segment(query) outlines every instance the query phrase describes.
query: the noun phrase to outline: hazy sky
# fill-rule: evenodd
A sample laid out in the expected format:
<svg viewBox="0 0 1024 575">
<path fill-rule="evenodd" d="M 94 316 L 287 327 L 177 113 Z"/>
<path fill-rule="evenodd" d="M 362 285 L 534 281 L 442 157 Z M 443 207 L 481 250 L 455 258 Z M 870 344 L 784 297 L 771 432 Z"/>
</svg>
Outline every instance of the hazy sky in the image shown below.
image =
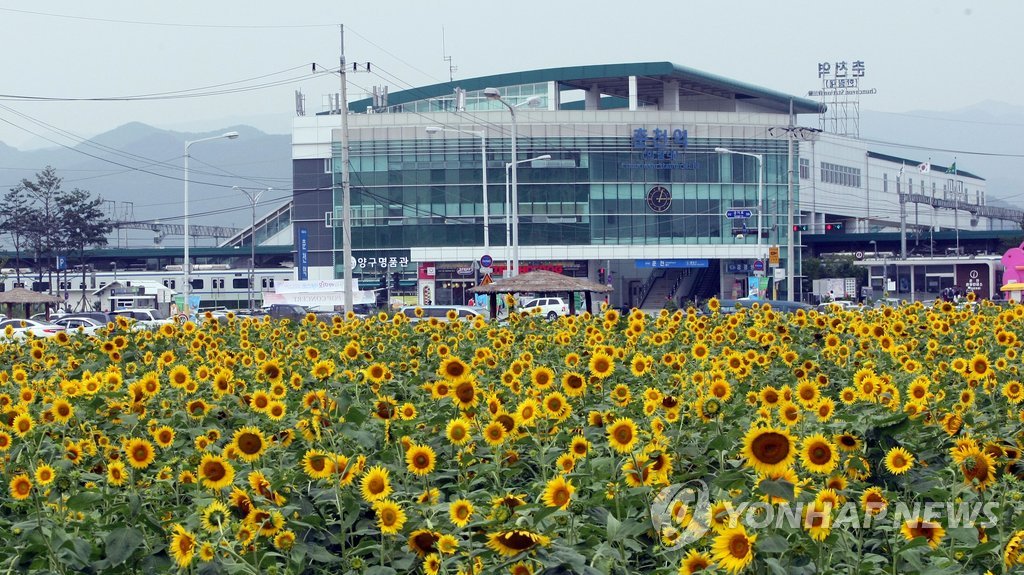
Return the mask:
<svg viewBox="0 0 1024 575">
<path fill-rule="evenodd" d="M 388 85 L 390 91 L 448 80 L 446 54 L 453 59 L 455 79 L 505 72 L 571 65 L 649 61 L 666 61 L 795 95 L 820 87 L 818 62 L 864 61 L 863 85 L 879 92 L 861 99 L 862 109 L 880 111 L 953 110 L 991 99 L 1024 106 L 1024 76 L 1017 72 L 1024 2 L 1009 0 L 797 0 L 724 2 L 712 0 L 454 2 L 438 0 L 375 2 L 350 1 L 188 0 L 167 3 L 97 0 L 5 0 L 0 8 L 0 36 L 4 41 L 0 82 L 0 142 L 20 148 L 48 145 L 41 137 L 56 138 L 48 125 L 88 138 L 133 120 L 177 130 L 214 130 L 239 120 L 276 133 L 286 133 L 295 113 L 294 90 L 305 92 L 307 113 L 319 112 L 324 94 L 338 90 L 335 74 L 310 75 L 310 63 L 337 67 L 339 52 L 338 24 L 344 24 L 347 61 L 372 62 L 376 73 L 351 75 L 350 99 L 360 98 L 373 85 Z M 150 96 L 142 101 L 67 101 L 63 99 L 120 98 Z M 21 97 L 61 99 L 57 101 L 24 101 Z"/>
</svg>

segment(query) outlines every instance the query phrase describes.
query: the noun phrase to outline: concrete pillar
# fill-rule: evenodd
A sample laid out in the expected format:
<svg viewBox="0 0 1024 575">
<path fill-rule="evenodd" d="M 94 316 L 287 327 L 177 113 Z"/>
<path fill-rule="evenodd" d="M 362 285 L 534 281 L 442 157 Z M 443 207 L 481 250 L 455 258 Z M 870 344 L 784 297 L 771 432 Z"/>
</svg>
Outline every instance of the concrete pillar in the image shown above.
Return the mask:
<svg viewBox="0 0 1024 575">
<path fill-rule="evenodd" d="M 638 108 L 638 99 L 637 76 L 628 76 L 628 109 L 635 112 Z"/>
<path fill-rule="evenodd" d="M 553 81 L 549 81 L 547 89 L 548 93 L 548 111 L 557 111 L 560 107 L 560 90 L 557 82 Z"/>
<path fill-rule="evenodd" d="M 599 86 L 595 84 L 585 93 L 585 110 L 590 111 L 595 111 L 600 109 L 600 90 Z"/>
<path fill-rule="evenodd" d="M 663 111 L 679 111 L 679 83 L 676 79 L 672 81 L 668 81 L 663 84 L 663 94 L 659 109 Z"/>
</svg>

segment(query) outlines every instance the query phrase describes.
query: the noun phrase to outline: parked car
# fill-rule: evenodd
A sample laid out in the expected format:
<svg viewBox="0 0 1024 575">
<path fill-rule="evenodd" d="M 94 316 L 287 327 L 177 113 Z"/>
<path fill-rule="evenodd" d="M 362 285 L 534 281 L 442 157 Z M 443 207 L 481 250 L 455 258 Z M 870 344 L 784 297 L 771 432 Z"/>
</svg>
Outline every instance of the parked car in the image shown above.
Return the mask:
<svg viewBox="0 0 1024 575">
<path fill-rule="evenodd" d="M 522 310 L 525 313 L 536 313 L 549 319 L 553 320 L 560 316 L 564 316 L 569 314 L 569 308 L 566 302 L 560 297 L 540 297 L 529 300 L 523 305 Z"/>
<path fill-rule="evenodd" d="M 107 327 L 107 323 L 98 321 L 88 317 L 64 316 L 53 321 L 54 324 L 64 327 L 69 334 L 78 333 L 83 333 L 87 335 L 93 335 L 98 331 Z"/>
<path fill-rule="evenodd" d="M 19 339 L 30 336 L 39 337 L 52 337 L 61 332 L 66 331 L 64 327 L 51 323 L 30 319 L 13 318 L 0 321 L 0 337 L 7 337 L 8 327 L 11 327 L 11 337 Z"/>
<path fill-rule="evenodd" d="M 65 315 L 60 319 L 73 318 L 87 318 L 99 323 L 105 324 L 111 321 L 111 316 L 105 312 L 96 311 L 90 312 L 73 312 Z"/>
<path fill-rule="evenodd" d="M 818 305 L 816 309 L 821 312 L 834 312 L 855 309 L 861 305 L 853 301 L 843 300 L 836 300 L 829 302 L 825 302 Z"/>
<path fill-rule="evenodd" d="M 449 312 L 453 311 L 456 315 L 458 319 L 471 319 L 479 316 L 483 316 L 480 309 L 467 306 L 457 305 L 424 305 L 422 306 L 403 306 L 399 311 L 414 322 L 427 320 L 434 318 L 440 321 L 445 322 L 449 320 Z M 416 313 L 417 308 L 421 310 L 421 315 Z"/>
<path fill-rule="evenodd" d="M 299 321 L 305 318 L 308 312 L 306 308 L 297 304 L 272 304 L 267 308 L 265 308 L 265 315 L 269 315 L 273 319 L 277 320 L 286 319 L 291 319 L 294 321 Z"/>
<path fill-rule="evenodd" d="M 173 320 L 168 318 L 159 310 L 152 308 L 134 308 L 132 309 L 120 309 L 111 313 L 112 317 L 127 317 L 135 320 L 135 326 L 142 328 L 157 328 L 163 324 L 173 323 Z"/>
<path fill-rule="evenodd" d="M 67 315 L 66 313 L 62 312 L 55 311 L 51 311 L 48 317 L 45 312 L 37 313 L 30 316 L 30 319 L 38 321 L 49 322 Z"/>
</svg>

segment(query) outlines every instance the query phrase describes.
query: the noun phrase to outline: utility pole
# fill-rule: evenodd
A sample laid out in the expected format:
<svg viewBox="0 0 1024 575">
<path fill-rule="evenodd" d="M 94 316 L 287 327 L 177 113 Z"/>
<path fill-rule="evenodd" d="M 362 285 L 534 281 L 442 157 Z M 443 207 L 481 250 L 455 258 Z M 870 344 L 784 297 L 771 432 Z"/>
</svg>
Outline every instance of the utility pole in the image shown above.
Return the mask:
<svg viewBox="0 0 1024 575">
<path fill-rule="evenodd" d="M 896 181 L 897 194 L 899 199 L 900 209 L 900 259 L 905 260 L 907 259 L 906 224 L 906 220 L 907 216 L 906 211 L 906 199 L 901 190 L 901 184 L 900 177 L 898 174 Z"/>
<path fill-rule="evenodd" d="M 343 226 L 342 240 L 343 244 L 343 266 L 344 304 L 346 313 L 353 311 L 353 293 L 351 231 L 351 210 L 348 127 L 346 62 L 344 52 L 344 31 L 343 24 L 339 24 L 340 40 L 340 65 L 339 69 L 340 83 L 341 147 L 341 168 L 343 204 L 342 222 Z"/>
<path fill-rule="evenodd" d="M 794 127 L 793 102 L 790 98 L 789 107 L 789 115 L 787 145 L 788 171 L 787 184 L 787 242 L 786 265 L 787 269 L 786 279 L 787 301 L 796 301 L 794 289 L 795 260 L 794 239 L 795 235 L 794 230 L 794 175 L 793 138 L 792 131 Z"/>
</svg>

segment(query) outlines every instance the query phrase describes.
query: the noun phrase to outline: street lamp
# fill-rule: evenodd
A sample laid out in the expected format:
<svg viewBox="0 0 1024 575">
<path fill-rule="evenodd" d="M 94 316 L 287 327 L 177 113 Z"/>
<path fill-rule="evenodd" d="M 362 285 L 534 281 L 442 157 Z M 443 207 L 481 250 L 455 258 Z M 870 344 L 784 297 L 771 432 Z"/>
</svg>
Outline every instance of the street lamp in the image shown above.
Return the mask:
<svg viewBox="0 0 1024 575">
<path fill-rule="evenodd" d="M 517 128 L 515 108 L 501 98 L 498 88 L 485 88 L 483 94 L 490 99 L 497 100 L 507 108 L 511 115 L 511 195 L 513 224 L 512 229 L 512 250 L 513 276 L 518 275 L 519 261 L 518 220 L 518 209 L 517 150 Z"/>
<path fill-rule="evenodd" d="M 716 147 L 715 152 L 719 154 L 729 154 L 747 156 L 755 158 L 758 164 L 757 195 L 757 253 L 755 259 L 759 259 L 763 256 L 762 247 L 762 216 L 763 194 L 763 154 L 752 153 L 732 150 L 728 148 Z"/>
<path fill-rule="evenodd" d="M 476 136 L 481 139 L 482 179 L 483 223 L 483 231 L 484 253 L 487 254 L 489 250 L 489 224 L 488 205 L 486 139 L 486 132 L 482 130 L 480 131 L 474 131 L 451 128 L 446 128 L 435 126 L 428 126 L 425 129 L 428 134 L 434 134 L 440 132 L 453 132 Z"/>
<path fill-rule="evenodd" d="M 255 274 L 255 254 L 256 240 L 255 236 L 256 230 L 256 214 L 255 209 L 258 202 L 263 193 L 271 191 L 273 189 L 268 187 L 267 189 L 256 192 L 234 185 L 233 189 L 243 192 L 250 201 L 252 212 L 252 226 L 250 231 L 251 247 L 251 255 L 249 268 L 248 291 L 248 310 L 254 310 L 253 294 Z"/>
<path fill-rule="evenodd" d="M 513 277 L 512 269 L 517 275 L 519 270 L 518 253 L 518 199 L 514 196 L 510 200 L 509 187 L 509 172 L 513 167 L 513 162 L 506 162 L 505 167 L 506 174 L 505 183 L 505 197 L 506 215 L 505 213 L 506 263 L 507 277 Z M 547 160 L 551 159 L 551 155 L 546 154 L 518 161 L 514 164 L 520 164 L 540 160 Z M 513 243 L 516 247 L 513 260 L 508 259 L 511 251 L 509 245 L 510 237 L 514 238 Z M 510 226 L 514 224 L 514 232 L 510 234 Z M 511 217 L 513 212 L 515 217 Z"/>
<path fill-rule="evenodd" d="M 230 131 L 219 135 L 185 142 L 184 150 L 185 154 L 184 163 L 184 232 L 183 277 L 184 281 L 183 290 L 184 297 L 183 310 L 187 316 L 190 312 L 190 306 L 189 301 L 191 288 L 190 279 L 190 258 L 189 249 L 190 239 L 189 216 L 189 170 L 190 148 L 193 144 L 224 138 L 229 139 L 235 139 L 239 137 L 239 133 L 235 131 Z"/>
</svg>

